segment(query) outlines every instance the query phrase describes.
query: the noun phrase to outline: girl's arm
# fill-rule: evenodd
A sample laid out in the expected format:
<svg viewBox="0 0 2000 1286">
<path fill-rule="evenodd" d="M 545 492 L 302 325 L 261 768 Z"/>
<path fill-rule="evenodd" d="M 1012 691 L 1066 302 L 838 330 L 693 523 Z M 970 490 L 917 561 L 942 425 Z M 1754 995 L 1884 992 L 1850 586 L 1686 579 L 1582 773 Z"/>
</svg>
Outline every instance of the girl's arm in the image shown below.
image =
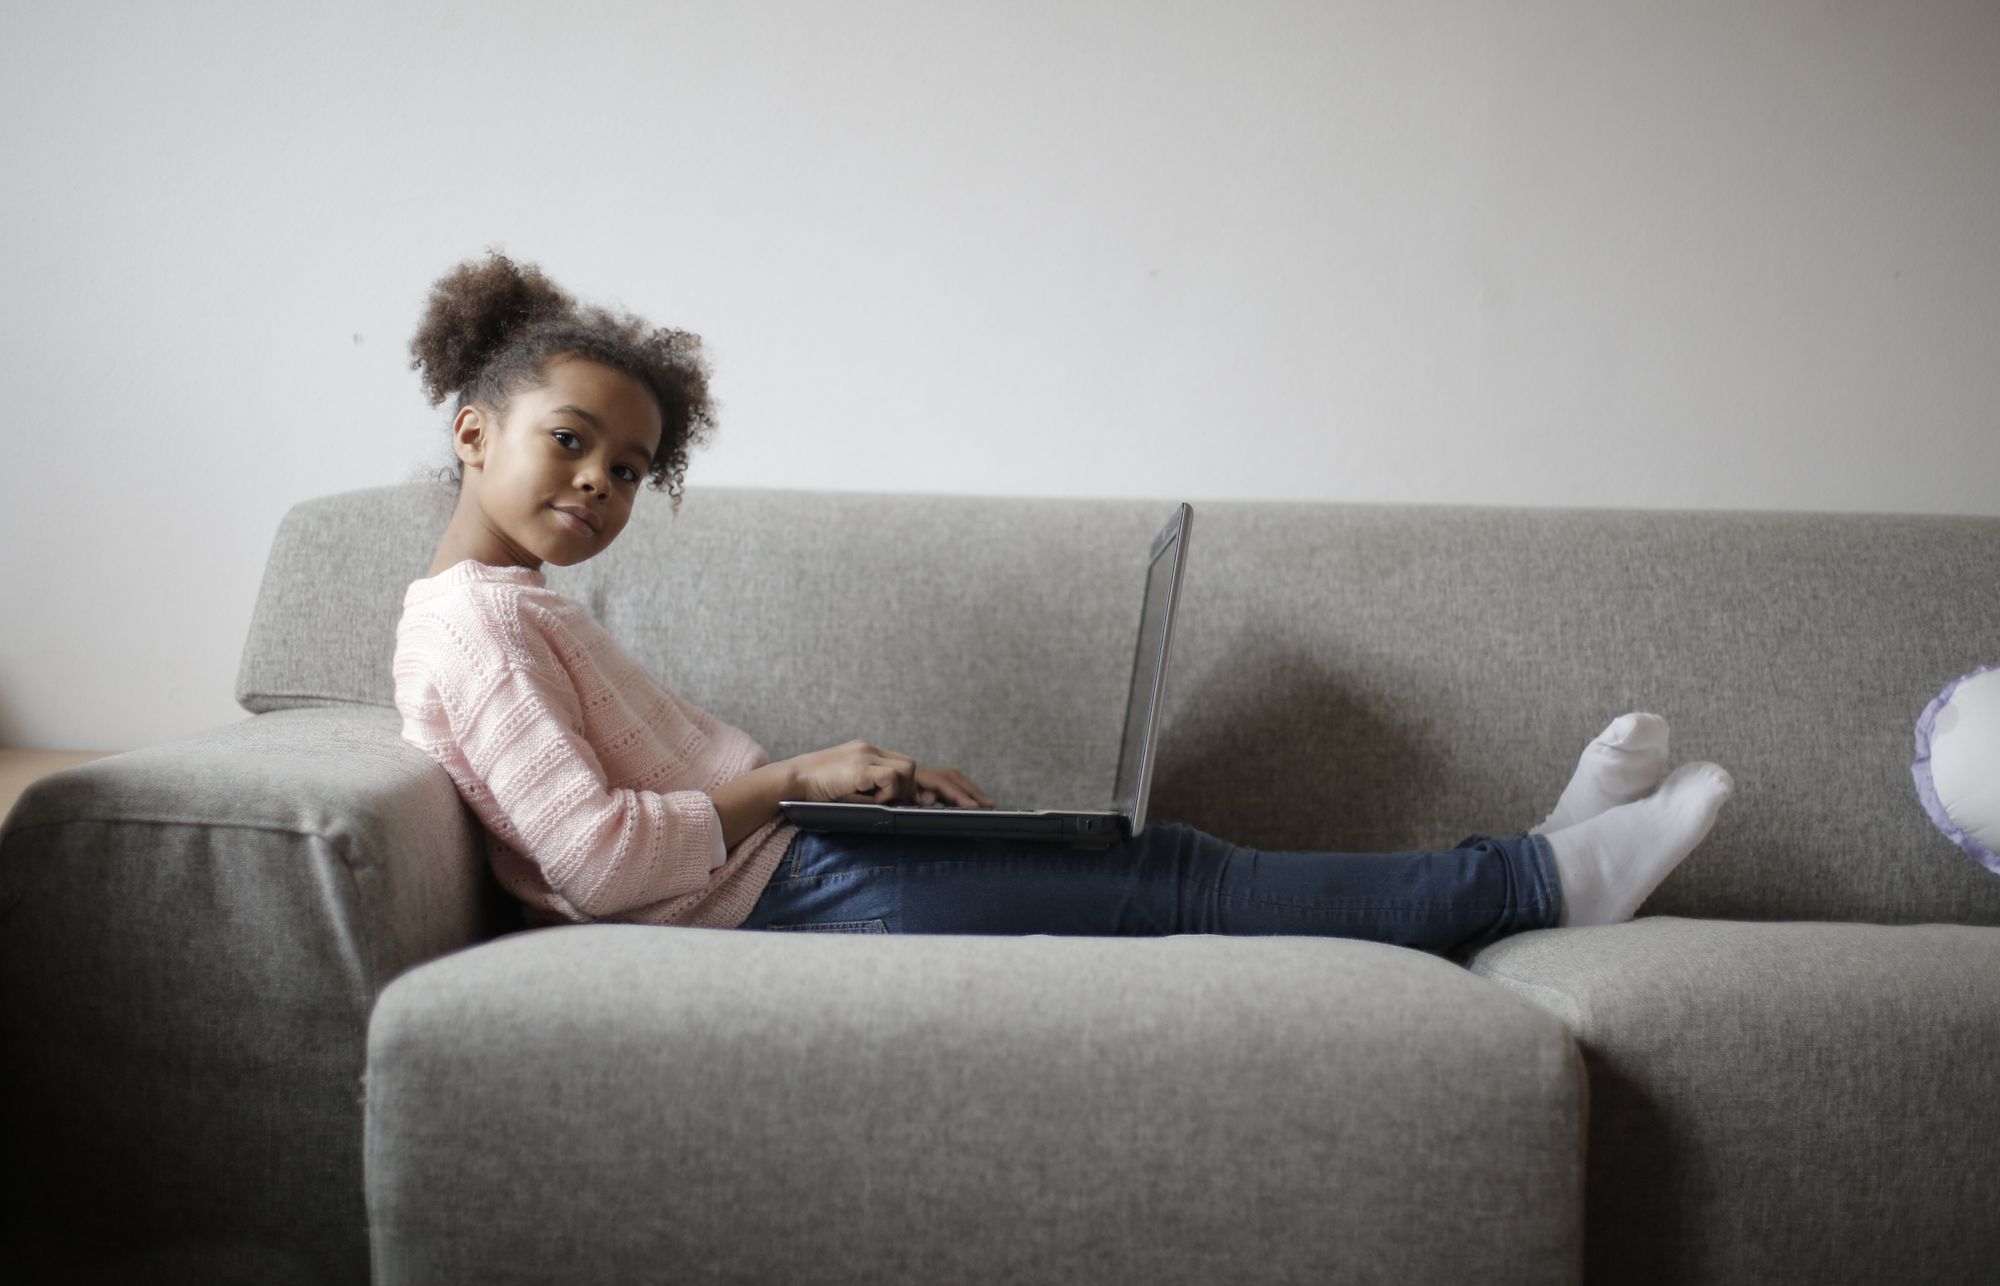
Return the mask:
<svg viewBox="0 0 2000 1286">
<path fill-rule="evenodd" d="M 743 774 L 708 792 L 721 822 L 725 847 L 733 850 L 738 843 L 777 816 L 779 800 L 801 798 L 795 759 L 768 764 Z"/>
<path fill-rule="evenodd" d="M 670 898 L 700 892 L 711 879 L 713 854 L 722 844 L 722 818 L 709 795 L 697 789 L 658 791 L 611 787 L 593 746 L 582 736 L 581 699 L 560 667 L 502 664 L 490 671 L 476 666 L 438 667 L 423 679 L 437 700 L 413 702 L 418 742 L 443 762 L 469 804 L 495 836 L 536 863 L 551 892 L 585 919 L 606 919 Z"/>
</svg>

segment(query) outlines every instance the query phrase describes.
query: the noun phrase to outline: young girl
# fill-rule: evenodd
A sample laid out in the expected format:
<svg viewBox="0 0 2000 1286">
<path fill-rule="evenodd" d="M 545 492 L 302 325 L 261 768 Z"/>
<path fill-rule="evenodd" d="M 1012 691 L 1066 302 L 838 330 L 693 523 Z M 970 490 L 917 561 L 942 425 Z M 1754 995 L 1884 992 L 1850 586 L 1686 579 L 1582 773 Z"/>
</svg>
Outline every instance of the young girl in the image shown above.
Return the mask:
<svg viewBox="0 0 2000 1286">
<path fill-rule="evenodd" d="M 1167 821 L 1104 851 L 1080 851 L 1045 842 L 802 833 L 778 815 L 780 799 L 994 806 L 967 776 L 858 739 L 774 764 L 751 736 L 696 707 L 650 673 L 573 601 L 548 589 L 542 565 L 574 566 L 611 546 L 626 524 L 643 480 L 679 505 L 688 452 L 714 425 L 699 337 L 575 303 L 537 270 L 495 253 L 455 268 L 436 283 L 411 350 L 432 405 L 458 393 L 451 443 L 459 461 L 457 504 L 426 575 L 407 587 L 393 666 L 403 736 L 440 762 L 485 827 L 491 868 L 536 925 L 603 920 L 731 928 L 910 933 L 1160 935 L 1184 933 L 1337 935 L 1456 953 L 1524 929 L 1623 921 L 1708 832 L 1734 783 L 1718 765 L 1692 762 L 1667 775 L 1668 726 L 1655 714 L 1626 713 L 1583 749 L 1574 776 L 1543 823 L 1512 838 L 1469 837 L 1450 851 L 1373 854 L 1254 851 Z"/>
</svg>

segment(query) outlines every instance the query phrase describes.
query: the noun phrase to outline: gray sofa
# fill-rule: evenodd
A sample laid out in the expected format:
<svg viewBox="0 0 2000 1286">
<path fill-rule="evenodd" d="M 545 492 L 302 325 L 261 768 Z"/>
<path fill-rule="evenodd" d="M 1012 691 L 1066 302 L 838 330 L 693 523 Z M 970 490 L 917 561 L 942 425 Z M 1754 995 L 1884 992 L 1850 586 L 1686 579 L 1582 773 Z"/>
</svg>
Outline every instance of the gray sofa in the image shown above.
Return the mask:
<svg viewBox="0 0 2000 1286">
<path fill-rule="evenodd" d="M 1522 830 L 1546 813 L 1584 742 L 1619 711 L 1653 709 L 1673 722 L 1675 757 L 1718 760 L 1739 784 L 1713 833 L 1628 925 L 1522 933 L 1459 959 L 1331 938 L 879 937 L 589 925 L 527 931 L 485 871 L 475 825 L 444 772 L 399 739 L 388 666 L 404 586 L 425 571 L 452 496 L 414 482 L 299 503 L 278 531 L 240 669 L 242 722 L 58 772 L 28 790 L 0 832 L 0 1110 L 14 1190 L 0 1232 L 19 1280 L 247 1282 L 1689 1282 L 1992 1282 L 2000 1248 L 2000 884 L 1930 829 L 1909 780 L 1913 721 L 1944 682 L 2000 655 L 2000 519 L 1198 502 L 1154 812 L 1255 847 L 1394 851 Z M 1096 804 L 1108 789 L 1144 546 L 1172 503 L 694 489 L 677 518 L 652 494 L 607 555 L 549 575 L 661 676 L 782 758 L 860 736 L 964 771 L 1003 803 Z"/>
</svg>

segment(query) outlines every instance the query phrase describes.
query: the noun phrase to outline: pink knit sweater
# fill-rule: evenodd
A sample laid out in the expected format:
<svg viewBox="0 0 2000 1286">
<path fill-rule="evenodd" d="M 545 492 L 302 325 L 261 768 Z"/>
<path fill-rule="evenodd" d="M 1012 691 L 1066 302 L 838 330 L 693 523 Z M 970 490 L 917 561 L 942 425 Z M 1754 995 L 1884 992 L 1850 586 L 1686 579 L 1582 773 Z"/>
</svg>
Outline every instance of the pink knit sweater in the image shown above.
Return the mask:
<svg viewBox="0 0 2000 1286">
<path fill-rule="evenodd" d="M 746 920 L 797 830 L 780 816 L 724 851 L 721 820 L 706 792 L 769 761 L 751 736 L 714 718 L 653 677 L 577 603 L 548 589 L 540 569 L 489 566 L 469 559 L 407 587 L 393 664 L 395 703 L 403 717 L 402 736 L 441 763 L 487 831 L 487 855 L 496 876 L 537 924 L 611 920 L 735 929 Z"/>
</svg>

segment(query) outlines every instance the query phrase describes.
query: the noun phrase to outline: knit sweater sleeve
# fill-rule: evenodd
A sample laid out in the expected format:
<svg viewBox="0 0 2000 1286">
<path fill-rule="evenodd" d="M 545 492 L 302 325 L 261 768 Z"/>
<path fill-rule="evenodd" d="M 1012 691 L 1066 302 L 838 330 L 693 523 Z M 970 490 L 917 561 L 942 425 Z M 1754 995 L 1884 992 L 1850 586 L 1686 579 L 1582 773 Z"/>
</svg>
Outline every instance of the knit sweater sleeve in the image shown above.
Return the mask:
<svg viewBox="0 0 2000 1286">
<path fill-rule="evenodd" d="M 705 889 L 711 873 L 712 855 L 721 845 L 722 822 L 709 795 L 699 790 L 656 791 L 611 787 L 599 757 L 583 734 L 582 701 L 561 665 L 532 665 L 510 658 L 460 690 L 439 692 L 440 704 L 473 786 L 467 800 L 498 838 L 536 862 L 551 890 L 587 919 L 616 918 L 621 912 Z"/>
</svg>

